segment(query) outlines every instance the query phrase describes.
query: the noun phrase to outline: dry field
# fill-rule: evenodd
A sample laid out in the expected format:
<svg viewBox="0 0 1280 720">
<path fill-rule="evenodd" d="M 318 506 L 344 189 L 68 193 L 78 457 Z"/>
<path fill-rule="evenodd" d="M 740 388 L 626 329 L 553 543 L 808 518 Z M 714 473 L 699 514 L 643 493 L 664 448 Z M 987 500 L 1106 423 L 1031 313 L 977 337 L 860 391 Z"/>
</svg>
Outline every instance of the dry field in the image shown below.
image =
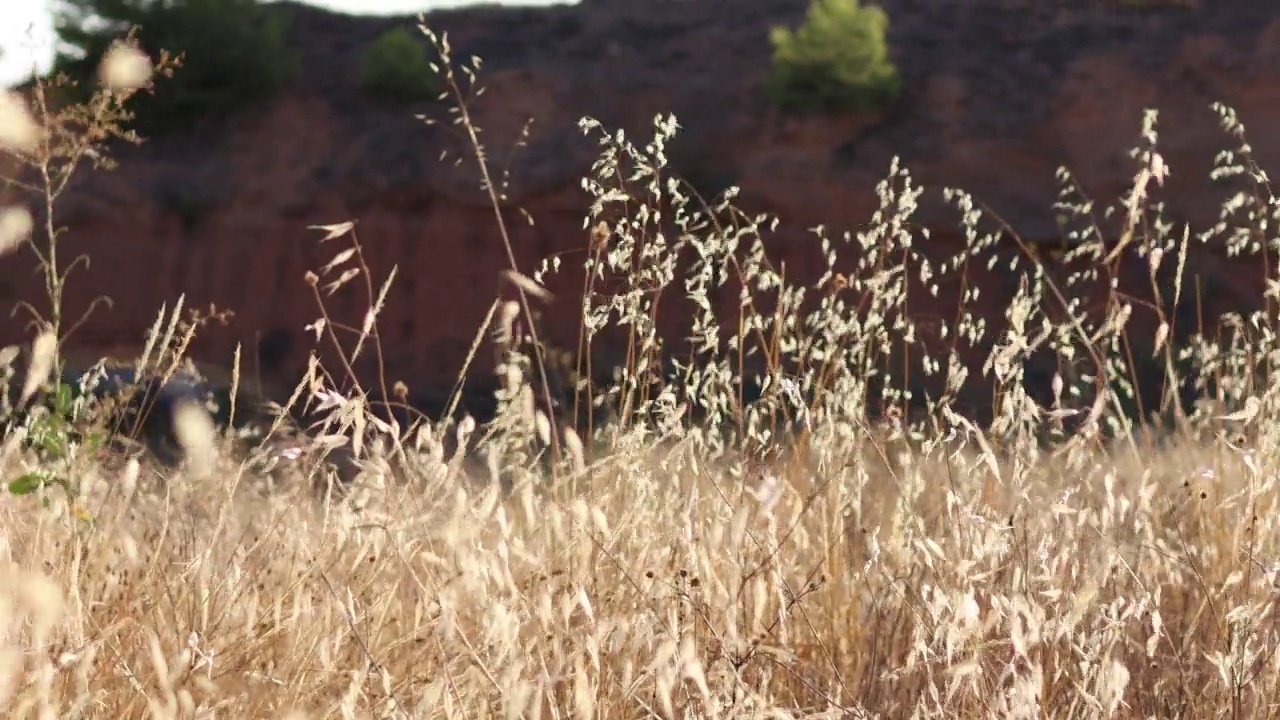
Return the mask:
<svg viewBox="0 0 1280 720">
<path fill-rule="evenodd" d="M 762 221 L 734 212 L 727 198 L 703 209 L 660 175 L 661 149 L 675 125 L 659 117 L 651 146 L 636 147 L 584 121 L 603 147 L 587 188 L 600 199 L 588 217 L 597 241 L 587 269 L 618 280 L 605 291 L 587 286 L 585 349 L 602 328 L 625 328 L 631 339 L 627 365 L 609 384 L 581 386 L 574 397 L 608 420 L 572 431 L 544 413 L 549 395 L 532 315 L 547 268 L 511 268 L 522 300 L 498 307 L 476 342 L 504 353 L 505 383 L 494 423 L 455 422 L 394 427 L 371 410 L 372 391 L 333 392 L 343 369 L 314 366 L 294 398 L 329 418 L 312 443 L 345 446 L 362 458 L 363 473 L 344 492 L 317 492 L 316 481 L 288 468 L 270 485 L 254 462 L 232 453 L 197 406 L 181 406 L 172 423 L 188 462 L 176 471 L 97 453 L 35 411 L 4 441 L 0 462 L 16 493 L 0 496 L 0 705 L 6 718 L 185 718 L 1264 718 L 1280 716 L 1280 512 L 1280 385 L 1266 379 L 1280 347 L 1265 321 L 1230 338 L 1174 346 L 1167 326 L 1153 344 L 1173 372 L 1194 374 L 1214 402 L 1185 409 L 1166 433 L 1137 430 L 1121 410 L 1127 372 L 1118 344 L 1131 309 L 1121 301 L 1101 316 L 1077 317 L 1057 306 L 1049 274 L 1033 273 L 1009 309 L 1009 331 L 986 340 L 998 392 L 994 423 L 979 428 L 949 408 L 964 369 L 936 357 L 945 392 L 919 413 L 867 413 L 867 404 L 900 398 L 870 381 L 886 341 L 913 333 L 900 314 L 905 273 L 884 258 L 909 257 L 915 192 L 905 171 L 895 167 L 882 188 L 883 210 L 866 233 L 832 244 L 832 284 L 853 295 L 790 286 L 768 261 Z M 1144 202 L 1144 188 L 1163 177 L 1152 115 L 1144 124 L 1133 193 L 1119 204 L 1128 240 L 1153 267 L 1185 257 L 1187 237 Z M 654 288 L 687 295 L 706 312 L 695 318 L 696 362 L 663 366 L 653 337 Z M 57 159 L 42 148 L 42 115 L 6 98 L 0 109 L 0 140 L 40 169 Z M 1064 357 L 1105 359 L 1104 367 L 1064 363 L 1050 408 L 1031 402 L 1022 379 L 1023 360 L 1046 346 Z M 60 321 L 55 313 L 25 356 L 29 395 L 50 372 Z M 723 329 L 704 298 L 731 271 L 744 288 L 743 316 Z M 1271 237 L 1280 208 L 1257 168 L 1242 168 L 1259 191 L 1238 201 Z M 325 229 L 345 249 L 314 285 L 342 280 L 361 254 L 348 225 Z M 103 83 L 120 89 L 145 83 L 147 65 L 124 52 Z M 18 210 L 0 223 L 8 247 L 40 237 Z M 974 200 L 952 194 L 974 229 L 971 260 L 986 251 Z M 984 320 L 961 312 L 953 336 L 979 344 Z M 182 347 L 183 330 L 157 324 L 156 347 Z M 740 402 L 747 372 L 765 379 L 757 402 Z M 1080 250 L 1108 253 L 1098 234 L 1080 233 Z M 347 351 L 374 352 L 368 326 Z"/>
<path fill-rule="evenodd" d="M 841 450 L 751 471 L 731 462 L 709 462 L 691 445 L 654 453 L 640 440 L 614 449 L 562 496 L 525 483 L 509 496 L 456 478 L 445 464 L 414 487 L 368 488 L 343 503 L 323 504 L 301 491 L 265 495 L 235 484 L 237 468 L 220 466 L 212 475 L 169 477 L 161 490 L 124 471 L 88 470 L 90 524 L 76 520 L 64 501 L 6 500 L 1 510 L 4 703 L 8 717 L 483 717 L 1268 717 L 1275 714 L 1277 622 L 1276 472 L 1255 448 L 1185 444 L 1110 457 L 1091 453 L 990 467 L 981 455 L 938 444 L 885 464 L 870 437 L 829 441 Z"/>
</svg>

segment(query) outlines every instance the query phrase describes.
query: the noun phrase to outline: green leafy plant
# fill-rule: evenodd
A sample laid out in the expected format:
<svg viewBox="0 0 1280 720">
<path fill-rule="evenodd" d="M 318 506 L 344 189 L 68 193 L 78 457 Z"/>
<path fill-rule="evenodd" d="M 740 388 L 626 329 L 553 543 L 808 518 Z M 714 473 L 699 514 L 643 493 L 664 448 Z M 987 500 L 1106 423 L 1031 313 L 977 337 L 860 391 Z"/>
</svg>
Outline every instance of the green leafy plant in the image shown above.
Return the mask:
<svg viewBox="0 0 1280 720">
<path fill-rule="evenodd" d="M 901 90 L 901 79 L 888 54 L 887 33 L 889 21 L 884 11 L 877 7 L 862 7 L 857 0 L 812 0 L 805 23 L 797 29 L 774 28 L 770 37 L 773 48 L 773 70 L 766 87 L 774 102 L 785 109 L 830 111 L 873 109 L 895 100 Z"/>
<path fill-rule="evenodd" d="M 440 91 L 438 74 L 428 59 L 425 46 L 406 28 L 398 27 L 384 33 L 367 48 L 363 59 L 361 85 L 365 90 L 379 99 L 397 103 L 415 102 L 434 98 Z"/>
<path fill-rule="evenodd" d="M 25 429 L 28 446 L 35 452 L 39 462 L 38 468 L 8 482 L 7 486 L 10 493 L 16 495 L 32 494 L 51 486 L 61 487 L 74 508 L 81 493 L 76 477 L 75 464 L 81 457 L 90 457 L 103 447 L 105 436 L 101 428 L 92 422 L 93 395 L 63 380 L 51 384 L 51 389 L 42 403 L 31 409 L 21 426 Z"/>
<path fill-rule="evenodd" d="M 92 77 L 102 56 L 114 41 L 134 27 L 138 29 L 139 42 L 152 58 L 180 57 L 181 70 L 157 81 L 156 92 L 137 95 L 132 105 L 136 115 L 133 127 L 148 135 L 189 129 L 199 120 L 224 116 L 247 105 L 271 98 L 295 75 L 300 62 L 285 40 L 288 16 L 275 8 L 269 9 L 256 0 L 65 0 L 56 17 L 56 29 L 64 49 L 56 58 L 55 69 L 81 81 Z"/>
</svg>

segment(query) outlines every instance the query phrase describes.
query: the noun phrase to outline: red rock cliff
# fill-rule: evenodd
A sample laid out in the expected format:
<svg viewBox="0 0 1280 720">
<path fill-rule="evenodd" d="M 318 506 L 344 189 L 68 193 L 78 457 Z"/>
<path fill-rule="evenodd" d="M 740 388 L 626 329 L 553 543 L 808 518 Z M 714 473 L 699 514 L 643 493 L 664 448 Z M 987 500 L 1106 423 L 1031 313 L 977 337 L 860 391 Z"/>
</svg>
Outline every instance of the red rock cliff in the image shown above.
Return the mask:
<svg viewBox="0 0 1280 720">
<path fill-rule="evenodd" d="M 898 106 L 873 116 L 790 118 L 770 108 L 761 86 L 769 61 L 768 29 L 803 18 L 803 0 L 772 0 L 752 3 L 672 3 L 643 8 L 476 9 L 432 14 L 431 25 L 448 32 L 457 58 L 480 55 L 485 93 L 469 106 L 496 169 L 510 169 L 508 228 L 522 269 L 555 252 L 570 266 L 581 261 L 588 238 L 582 224 L 589 200 L 579 185 L 598 147 L 576 127 L 584 114 L 645 139 L 656 113 L 675 112 L 683 128 L 669 153 L 674 169 L 712 191 L 732 182 L 743 188 L 742 209 L 776 214 L 783 222 L 769 243 L 794 278 L 817 278 L 822 260 L 808 228 L 822 223 L 833 237 L 868 221 L 878 202 L 874 190 L 896 154 L 927 192 L 916 221 L 935 230 L 935 243 L 956 243 L 959 214 L 940 201 L 943 186 L 972 192 L 1027 238 L 1057 238 L 1055 169 L 1065 165 L 1100 204 L 1114 202 L 1130 183 L 1135 168 L 1126 153 L 1136 142 L 1144 108 L 1160 109 L 1160 148 L 1174 172 L 1159 193 L 1177 219 L 1208 228 L 1231 190 L 1213 187 L 1208 178 L 1215 153 L 1234 146 L 1208 105 L 1219 100 L 1237 109 L 1262 167 L 1280 167 L 1280 21 L 1256 3 L 1226 3 L 1198 9 L 1107 10 L 1052 2 L 1013 12 L 1003 3 L 888 2 L 893 53 L 907 90 Z M 305 69 L 295 86 L 272 103 L 184 137 L 161 138 L 120 152 L 118 170 L 85 174 L 61 207 L 67 227 L 64 257 L 87 251 L 92 269 L 75 273 L 67 300 L 72 317 L 100 294 L 115 300 L 73 338 L 76 349 L 90 353 L 139 342 L 159 307 L 185 293 L 189 307 L 213 305 L 236 313 L 229 327 L 205 330 L 193 351 L 200 360 L 228 364 L 234 344 L 266 337 L 293 370 L 314 345 L 302 328 L 318 315 L 302 277 L 337 253 L 306 226 L 355 220 L 379 283 L 394 264 L 400 269 L 381 323 L 390 374 L 416 387 L 451 384 L 508 266 L 492 213 L 457 131 L 415 121 L 415 111 L 448 118 L 438 106 L 384 108 L 360 95 L 358 60 L 366 44 L 398 20 L 353 18 L 290 5 L 294 43 L 305 53 Z M 551 340 L 572 347 L 577 329 L 576 279 L 566 274 L 545 320 Z M 1248 296 L 1240 272 L 1258 267 L 1206 256 L 1195 267 L 1229 281 L 1219 303 L 1238 303 Z M 25 257 L 4 260 L 14 299 L 39 297 L 40 286 Z M 355 323 L 366 306 L 363 291 L 354 287 L 331 299 L 337 316 Z M 26 337 L 19 321 L 2 328 L 8 343 Z M 943 297 L 932 310 L 948 313 L 956 298 Z M 516 142 L 529 119 L 532 133 L 523 147 Z M 998 317 L 1000 291 L 987 297 Z"/>
</svg>

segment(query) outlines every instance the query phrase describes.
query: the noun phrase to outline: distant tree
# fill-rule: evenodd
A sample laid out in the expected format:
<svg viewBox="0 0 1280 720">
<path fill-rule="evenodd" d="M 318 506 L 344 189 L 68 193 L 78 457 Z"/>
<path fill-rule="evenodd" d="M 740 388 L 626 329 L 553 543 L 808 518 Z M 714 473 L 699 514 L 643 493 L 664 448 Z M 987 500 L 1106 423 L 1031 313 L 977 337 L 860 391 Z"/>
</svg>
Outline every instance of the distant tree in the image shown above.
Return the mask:
<svg viewBox="0 0 1280 720">
<path fill-rule="evenodd" d="M 91 87 L 99 60 L 115 39 L 122 37 L 135 26 L 139 43 L 154 58 L 165 52 L 181 62 L 171 78 L 157 78 L 155 94 L 140 93 L 131 104 L 136 114 L 134 126 L 145 135 L 187 129 L 203 118 L 219 118 L 243 106 L 271 98 L 297 72 L 298 60 L 286 43 L 287 16 L 278 9 L 265 7 L 256 0 L 59 0 L 55 10 L 55 25 L 60 41 L 53 69 Z"/>
<path fill-rule="evenodd" d="M 873 108 L 888 103 L 897 97 L 901 88 L 900 76 L 888 55 L 887 33 L 889 22 L 887 15 L 879 7 L 861 6 L 857 0 L 811 0 L 805 23 L 797 29 L 775 28 L 770 36 L 773 47 L 773 72 L 768 82 L 768 91 L 775 103 L 787 109 L 832 111 Z"/>
<path fill-rule="evenodd" d="M 392 102 L 412 102 L 431 99 L 437 96 L 441 90 L 439 80 L 428 59 L 425 43 L 406 28 L 398 27 L 381 34 L 366 50 L 363 59 L 361 83 L 364 90 L 381 99 Z"/>
</svg>

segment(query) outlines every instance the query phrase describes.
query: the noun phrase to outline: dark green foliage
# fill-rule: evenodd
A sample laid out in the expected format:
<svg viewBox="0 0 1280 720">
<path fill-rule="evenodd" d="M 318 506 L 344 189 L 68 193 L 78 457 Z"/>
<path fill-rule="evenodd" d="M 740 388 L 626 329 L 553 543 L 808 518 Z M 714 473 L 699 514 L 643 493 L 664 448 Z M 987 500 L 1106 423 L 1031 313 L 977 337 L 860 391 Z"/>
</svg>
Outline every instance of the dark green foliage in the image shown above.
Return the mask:
<svg viewBox="0 0 1280 720">
<path fill-rule="evenodd" d="M 775 103 L 787 109 L 829 111 L 874 109 L 893 101 L 901 91 L 901 78 L 888 56 L 887 37 L 888 17 L 879 7 L 860 7 L 858 0 L 812 0 L 805 23 L 797 29 L 775 28 L 770 37 L 774 49 L 773 70 L 767 89 Z"/>
<path fill-rule="evenodd" d="M 39 460 L 39 467 L 4 484 L 10 494 L 23 495 L 35 493 L 52 486 L 61 486 L 73 501 L 78 494 L 79 485 L 73 475 L 73 461 L 79 452 L 95 453 L 103 447 L 105 436 L 91 421 L 92 409 L 74 384 L 63 382 L 47 383 L 48 390 L 37 395 L 33 402 L 20 409 L 14 409 L 12 393 L 17 389 L 6 378 L 5 393 L 0 402 L 0 427 L 5 433 L 19 427 L 25 429 L 27 446 L 33 450 Z"/>
<path fill-rule="evenodd" d="M 82 93 L 92 92 L 98 63 L 112 42 L 136 26 L 139 43 L 155 60 L 163 51 L 182 61 L 171 77 L 157 77 L 154 93 L 140 93 L 129 103 L 136 114 L 133 125 L 143 136 L 189 129 L 199 120 L 220 118 L 247 105 L 272 98 L 293 76 L 299 67 L 297 55 L 285 44 L 286 16 L 276 9 L 266 8 L 256 0 L 62 0 L 56 23 L 62 45 L 54 67 L 80 82 Z"/>
<path fill-rule="evenodd" d="M 384 33 L 367 48 L 363 59 L 361 84 L 364 89 L 379 99 L 397 103 L 417 102 L 434 98 L 440 93 L 439 80 L 428 59 L 424 43 L 405 27 L 398 27 Z"/>
</svg>

